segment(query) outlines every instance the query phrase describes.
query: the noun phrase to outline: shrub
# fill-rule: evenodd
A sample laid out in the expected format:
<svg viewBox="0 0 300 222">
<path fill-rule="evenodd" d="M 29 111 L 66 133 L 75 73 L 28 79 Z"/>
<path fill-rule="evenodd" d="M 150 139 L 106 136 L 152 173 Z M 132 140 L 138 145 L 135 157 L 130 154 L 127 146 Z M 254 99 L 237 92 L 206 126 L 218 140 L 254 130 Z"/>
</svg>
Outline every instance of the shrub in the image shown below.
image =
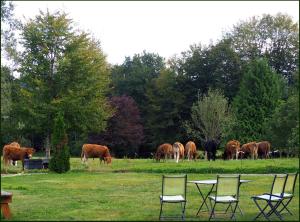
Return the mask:
<svg viewBox="0 0 300 222">
<path fill-rule="evenodd" d="M 68 138 L 67 140 L 67 135 L 65 131 L 65 127 L 64 120 L 62 113 L 58 113 L 58 114 L 54 121 L 54 130 L 52 136 L 51 145 L 53 150 L 53 154 L 49 164 L 49 169 L 58 173 L 62 173 L 67 172 L 70 168 L 70 157 L 69 148 L 67 144 Z"/>
</svg>

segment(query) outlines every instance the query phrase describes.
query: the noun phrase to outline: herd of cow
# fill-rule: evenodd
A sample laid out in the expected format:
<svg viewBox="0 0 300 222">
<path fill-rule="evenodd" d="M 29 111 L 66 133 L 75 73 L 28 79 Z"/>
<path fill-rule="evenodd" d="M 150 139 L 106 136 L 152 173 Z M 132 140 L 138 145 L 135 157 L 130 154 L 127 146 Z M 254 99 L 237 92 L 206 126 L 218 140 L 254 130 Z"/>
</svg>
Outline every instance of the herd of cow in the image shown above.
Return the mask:
<svg viewBox="0 0 300 222">
<path fill-rule="evenodd" d="M 246 158 L 251 157 L 252 159 L 263 158 L 269 158 L 270 148 L 270 144 L 268 141 L 256 142 L 252 142 L 241 145 L 239 141 L 235 140 L 230 140 L 226 145 L 225 150 L 223 156 L 224 159 L 242 158 Z M 188 141 L 185 146 L 179 142 L 175 142 L 173 145 L 166 143 L 159 145 L 155 154 L 154 157 L 159 162 L 161 159 L 174 158 L 177 163 L 179 162 L 179 159 L 184 159 L 185 157 L 189 160 L 195 160 L 198 156 L 196 145 L 193 141 Z M 33 148 L 21 147 L 19 143 L 13 142 L 8 144 L 3 147 L 3 156 L 4 166 L 6 170 L 9 162 L 13 163 L 21 159 L 23 169 L 24 171 L 24 159 L 30 159 L 35 151 Z M 81 159 L 85 164 L 88 158 L 99 158 L 101 164 L 102 160 L 103 162 L 108 164 L 112 162 L 112 158 L 110 154 L 109 148 L 106 146 L 95 144 L 85 144 L 82 146 Z M 216 156 L 217 144 L 214 140 L 209 140 L 204 144 L 204 148 L 207 155 L 208 160 L 215 160 Z"/>
<path fill-rule="evenodd" d="M 223 159 L 233 159 L 246 158 L 250 157 L 253 159 L 257 159 L 258 157 L 263 158 L 269 158 L 270 151 L 271 146 L 270 142 L 266 141 L 258 142 L 251 142 L 241 145 L 239 141 L 235 140 L 231 140 L 226 144 L 223 156 Z M 196 159 L 198 155 L 196 146 L 194 142 L 190 141 L 186 143 L 185 148 L 180 142 L 176 142 L 172 145 L 168 143 L 161 144 L 157 149 L 156 154 L 155 152 L 154 158 L 158 161 L 164 158 L 165 159 L 174 157 L 175 161 L 178 163 L 179 159 L 185 159 L 185 155 L 188 160 L 192 159 Z M 215 160 L 216 156 L 216 152 L 218 145 L 217 141 L 212 140 L 208 140 L 204 145 L 204 149 L 207 156 L 208 160 Z"/>
</svg>

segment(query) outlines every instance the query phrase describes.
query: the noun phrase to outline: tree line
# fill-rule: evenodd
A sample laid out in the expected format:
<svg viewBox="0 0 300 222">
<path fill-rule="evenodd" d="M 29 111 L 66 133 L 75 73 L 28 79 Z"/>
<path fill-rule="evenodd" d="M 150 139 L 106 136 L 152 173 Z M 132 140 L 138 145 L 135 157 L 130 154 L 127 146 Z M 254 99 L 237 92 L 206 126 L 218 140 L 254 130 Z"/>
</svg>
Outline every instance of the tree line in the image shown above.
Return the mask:
<svg viewBox="0 0 300 222">
<path fill-rule="evenodd" d="M 42 12 L 23 24 L 14 20 L 12 4 L 1 1 L 1 23 L 16 24 L 21 35 L 15 38 L 10 27 L 1 25 L 1 49 L 15 64 L 14 69 L 1 65 L 1 145 L 17 140 L 22 144 L 42 150 L 51 150 L 51 139 L 53 132 L 53 120 L 58 112 L 63 114 L 71 155 L 79 155 L 83 143 L 95 143 L 108 145 L 115 156 L 119 157 L 150 156 L 160 143 L 186 142 L 193 139 L 199 148 L 208 139 L 218 140 L 222 148 L 229 139 L 236 139 L 244 143 L 251 141 L 269 140 L 273 147 L 292 150 L 298 152 L 299 142 L 299 31 L 298 26 L 289 15 L 280 14 L 256 16 L 235 25 L 215 43 L 209 45 L 195 44 L 185 51 L 171 58 L 165 59 L 158 54 L 144 51 L 131 57 L 126 57 L 121 65 L 112 65 L 107 62 L 99 41 L 90 34 L 75 27 L 73 21 L 63 12 Z M 16 42 L 22 46 L 22 51 L 16 47 Z M 18 73 L 19 77 L 13 76 L 14 71 Z"/>
</svg>

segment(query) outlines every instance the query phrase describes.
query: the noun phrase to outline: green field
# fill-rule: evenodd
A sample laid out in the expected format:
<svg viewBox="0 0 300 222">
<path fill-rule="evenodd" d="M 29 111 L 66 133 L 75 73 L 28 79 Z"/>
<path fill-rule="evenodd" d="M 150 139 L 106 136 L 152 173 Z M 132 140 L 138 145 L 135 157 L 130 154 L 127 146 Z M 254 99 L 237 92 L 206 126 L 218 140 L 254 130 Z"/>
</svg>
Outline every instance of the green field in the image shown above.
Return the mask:
<svg viewBox="0 0 300 222">
<path fill-rule="evenodd" d="M 161 174 L 188 173 L 188 180 L 216 178 L 216 174 L 225 173 L 235 173 L 240 172 L 242 179 L 248 179 L 253 181 L 241 186 L 240 208 L 244 211 L 244 216 L 237 214 L 237 220 L 247 221 L 252 220 L 258 211 L 254 203 L 249 197 L 265 192 L 269 192 L 272 180 L 272 175 L 264 175 L 260 173 L 279 173 L 292 172 L 298 170 L 299 164 L 299 159 L 250 160 L 236 161 L 225 161 L 219 160 L 212 162 L 201 160 L 194 162 L 183 161 L 177 164 L 172 161 L 157 163 L 149 159 L 114 159 L 112 165 L 100 165 L 98 160 L 89 159 L 88 166 L 81 164 L 80 158 L 71 158 L 71 171 L 65 174 L 50 173 L 46 170 L 42 171 L 33 170 L 17 176 L 7 175 L 1 177 L 1 189 L 13 192 L 13 202 L 11 206 L 13 216 L 12 220 L 115 220 L 157 220 L 160 208 L 159 199 L 161 192 Z M 200 196 L 194 184 L 187 184 L 187 197 L 186 220 L 200 220 L 204 221 L 208 219 L 208 213 L 202 213 L 196 217 L 197 210 L 201 202 Z M 294 215 L 284 214 L 284 220 L 299 221 L 299 178 L 296 185 L 296 196 L 289 207 Z M 180 212 L 177 206 L 172 204 L 166 208 L 166 213 Z M 16 167 L 11 166 L 8 172 L 13 173 L 20 172 L 20 166 Z M 203 191 L 208 191 L 209 186 L 205 186 Z M 40 172 L 45 174 L 36 174 Z"/>
</svg>

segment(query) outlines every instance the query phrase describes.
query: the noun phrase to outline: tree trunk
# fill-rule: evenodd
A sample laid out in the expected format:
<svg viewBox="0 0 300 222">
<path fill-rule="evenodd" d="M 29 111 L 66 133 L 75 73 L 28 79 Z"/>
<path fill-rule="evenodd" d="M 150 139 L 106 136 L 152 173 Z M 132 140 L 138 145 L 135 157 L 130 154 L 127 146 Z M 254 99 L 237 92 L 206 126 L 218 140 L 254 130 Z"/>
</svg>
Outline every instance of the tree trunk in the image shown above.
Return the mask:
<svg viewBox="0 0 300 222">
<path fill-rule="evenodd" d="M 46 158 L 49 159 L 50 159 L 50 134 L 48 134 L 46 138 L 45 144 Z"/>
</svg>

